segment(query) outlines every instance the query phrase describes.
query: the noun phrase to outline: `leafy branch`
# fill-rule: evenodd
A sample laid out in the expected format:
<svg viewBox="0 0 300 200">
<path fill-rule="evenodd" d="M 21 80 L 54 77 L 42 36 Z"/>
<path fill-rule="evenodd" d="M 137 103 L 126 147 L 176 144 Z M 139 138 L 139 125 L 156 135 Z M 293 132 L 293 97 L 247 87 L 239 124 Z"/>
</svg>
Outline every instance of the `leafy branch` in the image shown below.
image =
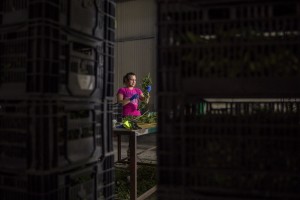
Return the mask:
<svg viewBox="0 0 300 200">
<path fill-rule="evenodd" d="M 152 85 L 152 80 L 150 76 L 150 73 L 142 79 L 141 88 L 142 91 L 144 95 L 145 99 L 145 101 L 140 102 L 138 109 L 143 113 L 147 111 L 148 110 L 149 110 L 148 104 L 148 100 L 150 96 L 150 94 L 147 90 L 148 87 Z"/>
</svg>

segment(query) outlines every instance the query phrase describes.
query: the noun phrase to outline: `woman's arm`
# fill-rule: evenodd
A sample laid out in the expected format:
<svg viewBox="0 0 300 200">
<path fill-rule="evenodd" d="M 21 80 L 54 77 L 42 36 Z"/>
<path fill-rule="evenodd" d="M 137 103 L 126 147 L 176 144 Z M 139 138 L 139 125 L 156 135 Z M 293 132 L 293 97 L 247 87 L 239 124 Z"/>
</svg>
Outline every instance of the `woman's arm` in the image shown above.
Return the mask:
<svg viewBox="0 0 300 200">
<path fill-rule="evenodd" d="M 130 99 L 124 99 L 124 98 L 123 94 L 119 93 L 117 95 L 117 101 L 118 103 L 122 103 L 123 106 L 129 103 L 130 101 Z"/>
<path fill-rule="evenodd" d="M 145 98 L 144 94 L 142 92 L 140 95 L 140 98 L 138 98 L 142 101 L 147 103 L 148 105 L 150 97 L 150 95 L 147 97 L 149 98 Z"/>
</svg>

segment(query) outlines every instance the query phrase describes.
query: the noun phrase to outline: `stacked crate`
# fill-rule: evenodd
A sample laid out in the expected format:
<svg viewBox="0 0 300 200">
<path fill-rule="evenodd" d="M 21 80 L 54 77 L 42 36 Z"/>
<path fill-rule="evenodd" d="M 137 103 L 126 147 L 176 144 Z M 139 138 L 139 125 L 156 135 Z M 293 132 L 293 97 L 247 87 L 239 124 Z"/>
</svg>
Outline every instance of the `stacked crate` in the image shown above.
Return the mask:
<svg viewBox="0 0 300 200">
<path fill-rule="evenodd" d="M 201 92 L 202 97 L 222 97 L 226 96 L 235 97 L 269 97 L 288 96 L 293 97 L 300 94 L 298 89 L 299 81 L 299 6 L 298 2 L 293 0 L 285 1 L 267 1 L 261 2 L 245 0 L 211 1 L 188 1 L 173 0 L 169 1 L 159 1 L 158 12 L 159 42 L 160 76 L 161 91 L 178 91 L 184 89 L 185 93 L 194 94 Z"/>
<path fill-rule="evenodd" d="M 112 199 L 114 195 L 113 188 L 114 183 L 111 114 L 112 116 L 112 94 L 113 86 L 109 80 L 113 79 L 112 69 L 113 64 L 106 59 L 107 54 L 106 48 L 108 41 L 113 52 L 113 41 L 111 37 L 107 39 L 105 18 L 108 14 L 114 20 L 114 13 L 115 3 L 107 0 L 88 1 L 36 0 L 27 0 L 17 1 L 5 0 L 0 2 L 0 133 L 0 199 L 62 199 Z M 112 60 L 114 53 L 109 53 Z"/>
<path fill-rule="evenodd" d="M 170 199 L 174 200 L 185 199 L 195 200 L 202 199 L 210 200 L 215 199 L 299 199 L 300 194 L 296 187 L 300 184 L 300 170 L 299 155 L 300 150 L 298 146 L 300 129 L 299 118 L 300 110 L 299 91 L 300 69 L 299 59 L 300 55 L 300 2 L 294 0 L 280 1 L 226 0 L 197 1 L 193 0 L 184 1 L 178 0 L 158 0 L 158 86 L 159 129 L 158 138 L 158 162 L 159 174 L 158 195 L 159 199 Z"/>
</svg>

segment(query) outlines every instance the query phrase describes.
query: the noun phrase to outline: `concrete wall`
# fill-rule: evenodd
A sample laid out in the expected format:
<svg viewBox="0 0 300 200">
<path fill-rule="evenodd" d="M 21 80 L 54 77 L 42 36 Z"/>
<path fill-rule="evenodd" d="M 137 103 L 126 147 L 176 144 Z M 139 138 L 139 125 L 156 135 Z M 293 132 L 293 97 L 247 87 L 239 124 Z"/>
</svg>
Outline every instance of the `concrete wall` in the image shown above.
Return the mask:
<svg viewBox="0 0 300 200">
<path fill-rule="evenodd" d="M 128 72 L 133 72 L 137 74 L 137 87 L 140 87 L 141 81 L 143 77 L 150 73 L 153 83 L 153 89 L 151 92 L 150 104 L 152 104 L 154 110 L 156 107 L 156 59 L 156 5 L 155 0 L 135 0 L 133 1 L 125 1 L 117 2 L 116 9 L 116 32 L 115 55 L 115 71 L 114 92 L 116 93 L 118 88 L 123 86 L 122 80 L 124 75 Z"/>
</svg>

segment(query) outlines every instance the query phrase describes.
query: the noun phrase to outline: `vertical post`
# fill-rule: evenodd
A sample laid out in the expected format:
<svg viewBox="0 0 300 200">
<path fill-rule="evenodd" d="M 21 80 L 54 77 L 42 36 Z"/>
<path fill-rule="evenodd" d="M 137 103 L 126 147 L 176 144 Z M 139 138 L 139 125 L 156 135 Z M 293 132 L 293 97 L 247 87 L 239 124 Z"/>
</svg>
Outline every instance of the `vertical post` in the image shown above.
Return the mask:
<svg viewBox="0 0 300 200">
<path fill-rule="evenodd" d="M 118 162 L 120 162 L 121 158 L 121 136 L 122 135 L 118 134 L 117 138 L 117 142 L 118 148 L 117 146 L 118 150 L 118 156 L 117 154 L 118 158 Z"/>
<path fill-rule="evenodd" d="M 130 194 L 130 199 L 132 200 L 136 200 L 137 198 L 137 163 L 136 154 L 137 140 L 136 133 L 133 131 L 131 131 L 129 138 L 130 157 Z"/>
</svg>

